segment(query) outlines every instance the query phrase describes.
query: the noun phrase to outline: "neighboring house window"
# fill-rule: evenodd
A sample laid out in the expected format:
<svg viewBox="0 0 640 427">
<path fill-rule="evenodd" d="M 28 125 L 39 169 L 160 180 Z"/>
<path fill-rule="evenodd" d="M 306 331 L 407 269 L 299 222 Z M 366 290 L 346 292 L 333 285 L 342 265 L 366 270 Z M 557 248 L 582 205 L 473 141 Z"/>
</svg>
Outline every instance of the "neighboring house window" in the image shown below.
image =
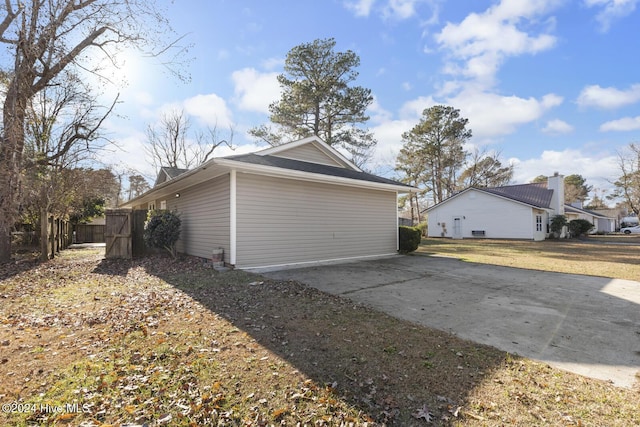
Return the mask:
<svg viewBox="0 0 640 427">
<path fill-rule="evenodd" d="M 161 202 L 160 200 L 160 208 L 161 210 L 165 210 L 167 209 L 166 205 L 167 206 L 166 200 L 162 200 Z"/>
<path fill-rule="evenodd" d="M 536 215 L 536 231 L 540 232 L 541 231 L 543 230 L 542 219 L 542 215 Z"/>
<path fill-rule="evenodd" d="M 149 210 L 155 210 L 155 201 L 153 202 L 149 202 L 148 207 Z"/>
</svg>

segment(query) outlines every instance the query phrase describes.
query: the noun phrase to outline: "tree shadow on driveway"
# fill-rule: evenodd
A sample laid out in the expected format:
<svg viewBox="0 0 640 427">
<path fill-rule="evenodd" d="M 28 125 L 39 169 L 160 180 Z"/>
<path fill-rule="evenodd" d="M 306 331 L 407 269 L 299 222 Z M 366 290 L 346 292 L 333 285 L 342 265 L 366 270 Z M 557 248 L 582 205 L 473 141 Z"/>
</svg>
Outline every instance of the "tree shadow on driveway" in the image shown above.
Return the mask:
<svg viewBox="0 0 640 427">
<path fill-rule="evenodd" d="M 301 281 L 324 291 L 345 296 L 401 318 L 427 326 L 452 332 L 461 337 L 496 347 L 508 352 L 543 361 L 573 372 L 630 387 L 637 381 L 636 373 L 640 371 L 640 283 L 626 280 L 529 270 L 464 262 L 449 258 L 418 256 L 406 256 L 380 260 L 264 273 L 273 279 Z"/>
</svg>

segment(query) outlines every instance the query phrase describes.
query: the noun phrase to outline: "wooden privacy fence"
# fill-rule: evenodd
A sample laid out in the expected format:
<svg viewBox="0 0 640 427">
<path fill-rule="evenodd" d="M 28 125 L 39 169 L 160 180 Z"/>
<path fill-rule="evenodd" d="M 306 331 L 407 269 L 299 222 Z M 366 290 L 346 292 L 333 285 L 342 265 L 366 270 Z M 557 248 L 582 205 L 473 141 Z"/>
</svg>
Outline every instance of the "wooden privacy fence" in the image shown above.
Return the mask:
<svg viewBox="0 0 640 427">
<path fill-rule="evenodd" d="M 48 218 L 47 227 L 48 228 L 47 232 L 49 236 L 48 252 L 48 257 L 52 258 L 54 254 L 58 253 L 72 244 L 72 226 L 68 221 L 57 219 L 52 216 Z"/>
<path fill-rule="evenodd" d="M 144 255 L 145 251 L 143 236 L 144 228 L 147 212 L 146 210 L 118 209 L 111 209 L 106 211 L 106 221 L 104 233 L 106 246 L 105 255 L 106 258 L 118 258 L 131 259 L 135 256 L 139 256 Z"/>
<path fill-rule="evenodd" d="M 105 243 L 105 225 L 83 224 L 77 224 L 75 227 L 75 232 L 74 243 Z"/>
</svg>

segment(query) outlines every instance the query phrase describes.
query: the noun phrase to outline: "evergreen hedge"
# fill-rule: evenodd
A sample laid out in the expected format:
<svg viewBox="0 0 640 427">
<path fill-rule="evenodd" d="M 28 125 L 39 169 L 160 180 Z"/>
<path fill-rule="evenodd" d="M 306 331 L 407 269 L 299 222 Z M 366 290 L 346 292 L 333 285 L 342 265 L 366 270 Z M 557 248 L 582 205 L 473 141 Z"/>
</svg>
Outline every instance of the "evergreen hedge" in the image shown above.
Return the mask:
<svg viewBox="0 0 640 427">
<path fill-rule="evenodd" d="M 166 210 L 153 210 L 148 213 L 147 221 L 145 223 L 143 238 L 146 245 L 150 247 L 166 249 L 174 259 L 176 256 L 176 250 L 175 245 L 180 236 L 181 230 L 181 221 L 177 213 Z"/>
<path fill-rule="evenodd" d="M 399 253 L 409 253 L 415 251 L 418 247 L 421 241 L 421 231 L 418 227 L 399 226 Z"/>
</svg>

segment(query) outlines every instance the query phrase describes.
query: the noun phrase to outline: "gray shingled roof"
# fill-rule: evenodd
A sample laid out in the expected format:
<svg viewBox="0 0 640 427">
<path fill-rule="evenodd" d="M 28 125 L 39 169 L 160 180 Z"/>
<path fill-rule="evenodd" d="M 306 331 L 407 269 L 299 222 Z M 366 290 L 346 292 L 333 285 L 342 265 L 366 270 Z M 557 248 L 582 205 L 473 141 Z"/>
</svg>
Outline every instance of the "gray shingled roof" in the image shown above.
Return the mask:
<svg viewBox="0 0 640 427">
<path fill-rule="evenodd" d="M 546 188 L 546 183 L 535 183 L 533 184 L 526 184 L 487 188 L 476 188 L 479 190 L 493 194 L 502 196 L 517 201 L 541 208 L 550 208 L 551 199 L 554 191 Z"/>
<path fill-rule="evenodd" d="M 189 169 L 184 169 L 173 167 L 168 167 L 162 166 L 154 184 L 156 186 L 168 180 L 175 178 L 180 175 L 184 173 L 189 171 Z M 162 175 L 164 171 L 164 176 Z"/>
<path fill-rule="evenodd" d="M 314 163 L 291 159 L 268 155 L 258 155 L 251 153 L 224 157 L 226 159 L 258 165 L 274 167 L 312 173 L 327 175 L 337 177 L 380 183 L 404 186 L 411 188 L 411 186 L 389 179 L 367 173 L 344 168 Z"/>
<path fill-rule="evenodd" d="M 185 169 L 173 167 L 161 167 L 161 171 L 162 169 L 167 175 L 171 179 L 176 177 L 188 171 L 190 169 Z"/>
<path fill-rule="evenodd" d="M 565 205 L 565 211 L 576 213 L 584 213 L 595 216 L 595 217 L 604 218 L 608 218 L 606 215 L 582 208 L 580 208 L 570 205 Z"/>
</svg>

